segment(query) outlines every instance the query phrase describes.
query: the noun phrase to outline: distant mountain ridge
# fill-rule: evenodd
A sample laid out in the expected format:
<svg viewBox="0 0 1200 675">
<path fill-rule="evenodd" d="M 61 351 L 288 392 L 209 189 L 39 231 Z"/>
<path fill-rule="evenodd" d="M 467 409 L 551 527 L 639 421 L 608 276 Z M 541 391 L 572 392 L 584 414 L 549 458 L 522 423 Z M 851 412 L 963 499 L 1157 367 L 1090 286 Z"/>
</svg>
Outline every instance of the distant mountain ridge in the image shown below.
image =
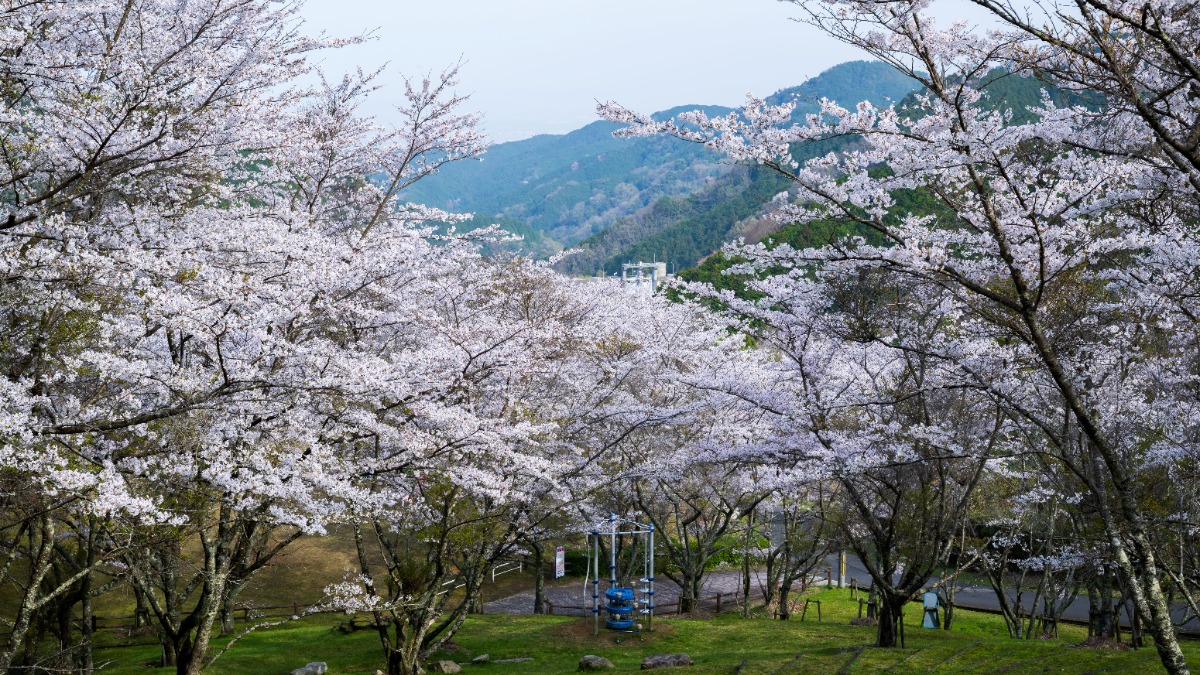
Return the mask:
<svg viewBox="0 0 1200 675">
<path fill-rule="evenodd" d="M 662 196 L 687 194 L 701 187 L 708 178 L 722 175 L 730 169 L 715 155 L 698 146 L 678 143 L 666 138 L 620 139 L 611 135 L 619 126 L 602 120 L 564 135 L 540 135 L 524 140 L 492 145 L 481 161 L 463 162 L 447 165 L 439 173 L 415 184 L 405 196 L 408 200 L 457 211 L 493 215 L 521 221 L 564 245 L 573 245 L 619 218 L 645 206 Z M 714 114 L 726 114 L 733 109 L 716 106 L 684 106 L 676 110 L 700 108 Z"/>
<path fill-rule="evenodd" d="M 692 267 L 726 242 L 743 235 L 754 240 L 780 225 L 762 218 L 771 197 L 788 188 L 788 182 L 774 172 L 738 166 L 698 191 L 681 198 L 663 199 L 651 209 L 640 211 L 617 221 L 579 244 L 580 252 L 564 260 L 559 267 L 565 272 L 575 274 L 616 273 L 624 261 L 650 260 L 666 262 L 670 270 Z M 881 62 L 856 61 L 840 64 L 798 86 L 781 90 L 766 98 L 767 102 L 776 105 L 789 101 L 797 104 L 792 117 L 798 122 L 818 111 L 820 98 L 828 98 L 849 107 L 865 99 L 878 106 L 897 103 L 918 89 L 920 84 Z M 845 144 L 836 140 L 806 146 L 796 157 L 801 160 L 836 150 Z"/>
<path fill-rule="evenodd" d="M 492 146 L 481 161 L 453 163 L 409 189 L 405 199 L 455 211 L 476 213 L 480 226 L 496 220 L 523 224 L 539 236 L 530 238 L 529 252 L 542 256 L 568 246 L 581 246 L 583 252 L 564 261 L 564 271 L 590 275 L 602 269 L 611 274 L 627 256 L 663 259 L 677 267 L 691 266 L 721 245 L 722 241 L 760 211 L 764 202 L 782 188 L 776 177 L 733 164 L 702 146 L 664 137 L 624 139 L 611 136 L 617 125 L 600 120 L 564 135 L 542 135 Z M 849 106 L 865 99 L 880 105 L 900 101 L 919 85 L 883 63 L 858 61 L 840 64 L 797 86 L 779 90 L 766 99 L 772 103 L 795 100 L 797 119 L 816 111 L 823 96 Z M 660 120 L 697 108 L 712 116 L 729 114 L 734 108 L 715 105 L 684 105 L 654 114 Z"/>
</svg>

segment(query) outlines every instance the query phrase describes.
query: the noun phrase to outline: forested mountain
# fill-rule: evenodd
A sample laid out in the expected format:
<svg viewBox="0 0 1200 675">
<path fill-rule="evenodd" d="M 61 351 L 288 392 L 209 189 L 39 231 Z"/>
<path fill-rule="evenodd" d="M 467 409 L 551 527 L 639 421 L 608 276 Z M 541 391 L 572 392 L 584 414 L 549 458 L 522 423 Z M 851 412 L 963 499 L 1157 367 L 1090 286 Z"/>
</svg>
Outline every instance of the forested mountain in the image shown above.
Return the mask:
<svg viewBox="0 0 1200 675">
<path fill-rule="evenodd" d="M 618 126 L 601 120 L 564 135 L 545 135 L 492 146 L 482 161 L 453 164 L 409 190 L 406 199 L 448 209 L 478 213 L 477 224 L 487 224 L 501 218 L 507 223 L 521 222 L 542 235 L 531 239 L 530 252 L 543 255 L 563 246 L 583 245 L 584 253 L 567 261 L 571 272 L 593 274 L 602 266 L 611 272 L 628 256 L 665 259 L 678 266 L 689 266 L 718 247 L 740 221 L 753 217 L 781 185 L 775 178 L 729 164 L 702 147 L 667 138 L 618 139 L 611 135 Z M 835 67 L 800 85 L 778 91 L 769 98 L 770 102 L 797 101 L 797 116 L 814 111 L 821 96 L 850 103 L 865 99 L 878 103 L 901 99 L 914 89 L 915 83 L 879 62 L 850 62 Z M 655 114 L 663 119 L 687 110 L 700 109 L 710 115 L 728 114 L 732 107 L 685 105 Z"/>
<path fill-rule="evenodd" d="M 771 198 L 788 185 L 773 173 L 726 163 L 703 147 L 666 137 L 624 139 L 611 136 L 617 125 L 602 120 L 565 135 L 547 135 L 492 146 L 483 161 L 452 164 L 412 189 L 407 199 L 476 214 L 475 227 L 496 223 L 526 238 L 520 246 L 506 245 L 541 258 L 569 246 L 580 250 L 559 264 L 564 272 L 585 275 L 616 273 L 624 261 L 664 260 L 672 271 L 693 267 L 726 242 L 742 237 L 754 242 L 770 235 L 781 225 L 765 217 Z M 766 98 L 772 104 L 795 101 L 797 121 L 817 110 L 820 98 L 828 98 L 849 106 L 863 99 L 879 105 L 903 101 L 915 93 L 916 83 L 881 62 L 844 62 L 798 86 L 781 90 Z M 1028 117 L 1028 108 L 1039 105 L 1043 84 L 997 70 L 981 79 L 989 105 L 1011 107 L 1016 118 Z M 660 120 L 698 107 L 710 116 L 728 114 L 733 109 L 716 106 L 682 106 L 655 114 Z M 797 149 L 799 161 L 840 148 L 840 140 Z M 1051 88 L 1050 93 L 1059 102 L 1080 102 Z"/>
<path fill-rule="evenodd" d="M 667 262 L 669 270 L 691 267 L 720 247 L 724 242 L 741 237 L 757 240 L 775 228 L 776 224 L 761 217 L 770 198 L 786 188 L 787 182 L 771 172 L 739 167 L 685 198 L 667 200 L 618 221 L 580 243 L 581 252 L 560 264 L 564 271 L 575 274 L 616 273 L 623 262 L 652 259 Z M 841 64 L 798 86 L 778 91 L 767 98 L 768 103 L 777 104 L 792 101 L 796 103 L 795 116 L 797 121 L 818 110 L 820 98 L 829 98 L 848 106 L 865 99 L 880 106 L 901 100 L 916 89 L 916 83 L 883 63 L 858 61 Z M 839 141 L 808 146 L 801 150 L 798 159 L 802 160 L 837 149 Z"/>
<path fill-rule="evenodd" d="M 917 88 L 918 83 L 899 72 L 893 67 L 878 61 L 850 61 L 833 67 L 799 85 L 779 90 L 766 98 L 768 103 L 777 104 L 793 100 L 797 103 L 796 117 L 800 118 L 818 109 L 819 98 L 827 98 L 848 107 L 862 100 L 868 100 L 878 105 L 885 104 L 889 101 L 899 101 Z"/>
<path fill-rule="evenodd" d="M 405 196 L 409 200 L 456 211 L 491 214 L 522 222 L 563 245 L 572 245 L 662 196 L 688 194 L 702 187 L 707 179 L 722 175 L 733 168 L 702 148 L 666 139 L 617 139 L 611 135 L 618 125 L 599 121 L 564 135 L 540 135 L 529 139 L 493 145 L 480 161 L 450 164 L 428 182 L 414 185 Z M 660 113 L 668 117 L 680 111 L 700 108 L 713 115 L 727 114 L 732 108 L 691 105 Z"/>
<path fill-rule="evenodd" d="M 698 192 L 683 198 L 663 198 L 648 209 L 623 219 L 581 243 L 578 252 L 560 263 L 560 268 L 567 273 L 589 275 L 601 272 L 610 275 L 618 272 L 622 263 L 641 260 L 665 261 L 671 271 L 690 267 L 720 248 L 723 243 L 741 237 L 757 241 L 780 225 L 764 217 L 773 196 L 788 188 L 788 181 L 771 170 L 739 166 L 724 177 Z M 811 146 L 797 156 L 804 159 L 836 149 L 842 142 L 832 141 Z"/>
<path fill-rule="evenodd" d="M 1087 96 L 1050 86 L 1038 80 L 997 69 L 979 78 L 975 86 L 985 95 L 980 107 L 986 110 L 1005 108 L 1011 110 L 1014 122 L 1023 123 L 1035 118 L 1034 110 L 1041 106 L 1044 94 L 1057 106 L 1079 105 L 1094 108 L 1101 103 L 1098 95 Z M 709 232 L 699 231 L 694 245 L 700 249 L 707 248 L 709 254 L 719 249 L 721 244 L 743 234 L 749 242 L 765 241 L 768 248 L 784 244 L 796 249 L 813 248 L 827 245 L 847 236 L 861 236 L 874 245 L 885 244 L 876 232 L 857 224 L 836 220 L 823 220 L 809 223 L 776 224 L 772 229 L 761 228 L 752 232 L 733 232 L 714 245 Z M 693 267 L 683 267 L 678 274 L 684 281 L 709 283 L 718 288 L 730 289 L 742 297 L 755 297 L 745 289 L 745 278 L 723 274 L 735 263 L 720 252 L 705 258 Z M 928 192 L 920 190 L 902 190 L 891 193 L 895 204 L 890 211 L 889 222 L 898 222 L 897 217 L 906 214 L 934 216 L 936 222 L 948 227 L 954 220 L 954 214 Z M 795 153 L 800 161 L 823 154 L 831 149 L 825 144 L 818 144 Z M 772 179 L 781 191 L 789 182 L 776 174 L 762 170 L 772 175 L 758 178 L 765 183 Z M 639 245 L 665 243 L 665 236 L 643 240 Z M 913 92 L 899 106 L 904 107 L 917 93 Z M 664 231 L 661 235 L 678 236 L 674 231 Z M 886 171 L 880 166 L 872 174 Z"/>
</svg>

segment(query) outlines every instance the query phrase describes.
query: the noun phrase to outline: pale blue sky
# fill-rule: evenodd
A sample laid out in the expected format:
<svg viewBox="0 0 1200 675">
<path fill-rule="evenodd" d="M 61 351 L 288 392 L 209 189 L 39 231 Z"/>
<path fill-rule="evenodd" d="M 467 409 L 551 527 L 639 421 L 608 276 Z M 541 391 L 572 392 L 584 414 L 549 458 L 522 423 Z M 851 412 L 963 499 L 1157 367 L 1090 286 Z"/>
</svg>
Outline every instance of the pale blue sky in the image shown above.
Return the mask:
<svg viewBox="0 0 1200 675">
<path fill-rule="evenodd" d="M 400 74 L 420 75 L 464 58 L 459 92 L 471 94 L 471 107 L 484 114 L 487 134 L 495 141 L 513 140 L 541 133 L 564 133 L 595 120 L 595 100 L 612 99 L 639 110 L 654 111 L 688 103 L 738 105 L 749 91 L 762 95 L 799 83 L 840 62 L 864 57 L 860 53 L 790 18 L 800 15 L 797 6 L 770 0 L 359 0 L 306 0 L 306 33 L 323 29 L 336 37 L 374 31 L 375 40 L 323 56 L 325 69 L 336 76 L 361 64 L 366 70 L 389 62 L 387 85 L 369 111 L 386 120 Z"/>
</svg>

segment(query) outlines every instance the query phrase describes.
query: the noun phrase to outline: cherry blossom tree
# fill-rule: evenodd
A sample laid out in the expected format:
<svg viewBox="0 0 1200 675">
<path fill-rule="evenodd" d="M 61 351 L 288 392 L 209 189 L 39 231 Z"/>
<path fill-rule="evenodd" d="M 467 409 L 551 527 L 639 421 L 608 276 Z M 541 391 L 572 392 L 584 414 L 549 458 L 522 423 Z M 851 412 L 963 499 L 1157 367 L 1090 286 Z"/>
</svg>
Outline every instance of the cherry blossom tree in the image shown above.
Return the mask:
<svg viewBox="0 0 1200 675">
<path fill-rule="evenodd" d="M 756 481 L 750 467 L 730 462 L 705 465 L 696 460 L 671 462 L 675 470 L 665 470 L 655 464 L 674 453 L 661 452 L 659 457 L 646 457 L 633 462 L 634 477 L 617 485 L 633 489 L 632 501 L 655 527 L 656 543 L 662 548 L 662 574 L 680 586 L 679 613 L 689 613 L 698 609 L 705 573 L 716 555 L 734 546 L 741 516 L 770 495 L 770 491 Z"/>
<path fill-rule="evenodd" d="M 841 539 L 835 534 L 836 519 L 826 516 L 827 500 L 821 482 L 813 484 L 784 485 L 776 489 L 759 508 L 765 517 L 761 524 L 768 543 L 763 560 L 763 591 L 764 603 L 768 608 L 774 607 L 774 616 L 780 620 L 790 620 L 795 602 L 792 598 L 792 592 L 799 581 L 802 590 L 816 568 L 824 562 L 833 544 Z M 749 591 L 750 582 L 747 573 L 744 582 Z"/>
<path fill-rule="evenodd" d="M 447 416 L 437 399 L 453 381 L 435 346 L 421 343 L 418 328 L 429 290 L 439 285 L 434 272 L 447 261 L 476 259 L 470 242 L 429 243 L 432 229 L 413 229 L 429 218 L 447 219 L 451 217 L 397 201 L 397 188 L 431 171 L 437 163 L 480 151 L 473 117 L 448 115 L 460 100 L 443 109 L 443 94 L 453 83 L 454 70 L 407 90 L 412 126 L 398 131 L 382 130 L 355 115 L 354 107 L 368 88 L 370 77 L 348 78 L 336 87 L 326 87 L 311 107 L 301 110 L 291 132 L 301 151 L 275 160 L 251 180 L 265 185 L 258 198 L 263 235 L 248 261 L 242 243 L 229 242 L 222 268 L 239 274 L 252 269 L 262 296 L 257 303 L 223 307 L 208 364 L 217 366 L 222 376 L 263 383 L 254 397 L 239 408 L 223 400 L 219 420 L 192 414 L 187 419 L 205 424 L 209 435 L 196 445 L 192 461 L 205 468 L 196 477 L 176 451 L 163 456 L 155 486 L 176 485 L 184 502 L 199 505 L 188 517 L 206 553 L 196 579 L 186 584 L 191 612 L 176 621 L 170 608 L 157 606 L 155 588 L 130 560 L 134 578 L 160 622 L 181 673 L 199 669 L 217 612 L 254 573 L 301 533 L 318 533 L 345 513 L 344 501 L 363 499 L 362 468 L 345 448 L 388 428 L 388 411 L 400 404 L 435 418 Z M 280 541 L 249 560 L 244 557 L 253 528 L 283 528 Z M 254 309 L 237 335 L 229 330 L 235 316 L 248 306 Z M 369 174 L 388 176 L 382 186 L 363 179 Z M 196 320 L 195 307 L 172 318 Z M 204 344 L 191 329 L 193 349 Z M 191 436 L 196 428 L 186 424 L 183 432 Z M 399 359 L 388 358 L 408 346 Z"/>
<path fill-rule="evenodd" d="M 982 36 L 960 23 L 939 29 L 924 3 L 833 2 L 803 5 L 807 20 L 900 69 L 925 87 L 906 107 L 879 109 L 864 103 L 850 110 L 828 101 L 802 124 L 791 124 L 792 105 L 771 106 L 754 97 L 739 114 L 718 118 L 688 112 L 677 120 L 657 121 L 609 103 L 599 109 L 606 118 L 627 124 L 626 134 L 668 133 L 780 171 L 792 180 L 799 198 L 784 215 L 793 221 L 838 218 L 878 234 L 883 246 L 852 238 L 806 252 L 745 246 L 729 252 L 750 260 L 751 272 L 784 265 L 789 277 L 876 274 L 891 287 L 915 286 L 928 294 L 907 299 L 915 316 L 927 312 L 950 330 L 927 342 L 894 327 L 865 336 L 869 343 L 918 358 L 934 368 L 930 386 L 976 390 L 981 405 L 995 405 L 1003 424 L 1017 424 L 1037 437 L 1037 448 L 1079 479 L 1097 505 L 1108 549 L 1169 673 L 1189 672 L 1177 643 L 1161 581 L 1153 519 L 1143 506 L 1152 494 L 1152 473 L 1191 455 L 1193 421 L 1176 412 L 1189 409 L 1194 369 L 1186 357 L 1192 333 L 1164 327 L 1191 324 L 1184 309 L 1193 283 L 1182 271 L 1195 240 L 1187 224 L 1196 202 L 1186 127 L 1166 120 L 1194 118 L 1186 45 L 1195 40 L 1194 8 L 1154 3 L 1136 8 L 1107 3 L 1056 6 L 1054 29 L 1009 4 L 987 4 L 1019 30 Z M 988 85 L 997 66 L 1038 74 L 1050 68 L 1050 82 L 1106 94 L 1095 109 L 1044 102 L 1027 123 L 1014 123 L 1011 112 L 988 101 Z M 839 136 L 854 138 L 852 148 L 798 165 L 792 158 L 791 146 Z M 894 195 L 901 190 L 923 190 L 943 205 L 939 213 L 912 213 L 898 207 Z M 776 330 L 790 330 L 789 314 L 763 313 L 762 320 Z"/>
<path fill-rule="evenodd" d="M 377 431 L 379 435 L 351 446 L 370 484 L 357 529 L 360 567 L 350 578 L 330 588 L 332 608 L 373 614 L 390 673 L 409 673 L 453 635 L 478 596 L 486 570 L 538 532 L 558 510 L 571 509 L 621 475 L 614 459 L 634 438 L 666 426 L 694 422 L 696 414 L 712 408 L 666 392 L 694 389 L 681 381 L 691 362 L 681 347 L 728 354 L 720 327 L 697 308 L 674 305 L 661 298 L 626 294 L 609 281 L 572 281 L 524 260 L 473 260 L 443 264 L 415 338 L 442 361 L 439 392 L 425 399 L 447 410 L 443 415 L 420 414 L 415 400 Z"/>
<path fill-rule="evenodd" d="M 16 468 L 28 494 L 42 505 L 37 519 L 15 521 L 10 561 L 25 547 L 35 564 L 21 565 L 23 594 L 0 665 L 9 666 L 34 616 L 48 604 L 87 584 L 96 570 L 119 561 L 153 611 L 181 673 L 200 669 L 217 609 L 281 547 L 267 547 L 248 559 L 247 548 L 279 529 L 282 545 L 303 533 L 321 532 L 363 488 L 340 448 L 363 434 L 366 418 L 429 392 L 429 369 L 376 386 L 407 363 L 391 363 L 381 355 L 424 309 L 412 300 L 446 258 L 475 255 L 469 242 L 431 242 L 430 220 L 453 221 L 454 216 L 399 202 L 400 191 L 444 163 L 482 151 L 475 117 L 457 112 L 464 100 L 453 94 L 455 70 L 407 84 L 402 127 L 386 130 L 355 112 L 375 76 L 361 74 L 313 89 L 291 84 L 308 69 L 305 53 L 345 42 L 303 37 L 298 31 L 298 5 L 263 2 L 146 2 L 27 3 L 5 10 L 4 194 L 10 215 L 2 231 L 5 327 L 5 465 Z M 46 591 L 56 524 L 64 507 L 75 522 L 101 523 L 76 533 L 90 548 L 87 565 Z M 172 576 L 179 549 L 174 527 L 198 536 L 204 557 L 195 577 Z"/>
<path fill-rule="evenodd" d="M 0 78 L 4 83 L 2 185 L 7 214 L 0 232 L 0 256 L 5 334 L 2 362 L 5 371 L 4 464 L 16 470 L 25 500 L 39 509 L 5 511 L 16 518 L 8 555 L 28 558 L 19 585 L 23 589 L 6 646 L 0 652 L 0 666 L 9 666 L 32 620 L 50 604 L 79 591 L 86 609 L 92 572 L 114 561 L 112 552 L 86 555 L 81 569 L 45 587 L 55 553 L 36 543 L 55 540 L 63 523 L 87 523 L 74 535 L 89 548 L 104 539 L 109 519 L 118 514 L 169 520 L 170 515 L 130 489 L 112 457 L 130 444 L 130 429 L 245 388 L 245 383 L 189 382 L 185 373 L 152 373 L 140 356 L 95 349 L 103 345 L 133 345 L 124 339 L 137 330 L 140 301 L 124 294 L 153 286 L 162 246 L 143 247 L 165 223 L 187 226 L 183 215 L 201 194 L 223 191 L 219 179 L 240 161 L 239 151 L 275 142 L 265 123 L 298 96 L 297 90 L 277 87 L 303 71 L 303 54 L 332 42 L 305 38 L 294 32 L 296 8 L 259 3 L 113 3 L 48 1 L 14 4 L 3 9 L 4 41 Z M 169 255 L 177 265 L 167 276 L 189 273 L 188 262 Z"/>
</svg>

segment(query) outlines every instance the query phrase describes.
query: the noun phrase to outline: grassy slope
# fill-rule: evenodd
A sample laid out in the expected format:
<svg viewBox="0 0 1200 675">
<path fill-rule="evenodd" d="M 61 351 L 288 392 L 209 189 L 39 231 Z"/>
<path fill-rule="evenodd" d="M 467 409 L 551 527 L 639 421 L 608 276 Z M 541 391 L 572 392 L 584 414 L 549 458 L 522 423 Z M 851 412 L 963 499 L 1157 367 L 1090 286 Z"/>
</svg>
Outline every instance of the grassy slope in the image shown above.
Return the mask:
<svg viewBox="0 0 1200 675">
<path fill-rule="evenodd" d="M 304 607 L 322 601 L 325 587 L 342 580 L 347 572 L 357 569 L 352 532 L 347 528 L 335 528 L 328 535 L 303 537 L 288 547 L 264 569 L 254 576 L 235 602 L 236 606 L 256 609 L 297 605 Z M 133 595 L 127 586 L 120 586 L 115 590 L 96 599 L 95 612 L 101 619 L 101 627 L 123 626 L 126 622 L 121 617 L 132 616 L 135 606 Z M 533 587 L 533 573 L 527 567 L 523 573 L 512 571 L 484 582 L 483 593 L 485 601 L 515 594 Z M 198 558 L 202 555 L 196 546 L 185 553 L 183 569 L 190 570 L 199 564 Z M 8 586 L 0 586 L 0 603 L 7 603 L 10 608 L 17 600 Z M 240 610 L 235 617 L 240 621 L 243 615 Z M 195 605 L 189 602 L 186 607 L 190 609 Z"/>
<path fill-rule="evenodd" d="M 732 613 L 710 620 L 662 620 L 660 629 L 641 642 L 634 638 L 615 645 L 612 634 L 591 637 L 589 620 L 563 617 L 472 616 L 456 639 L 461 650 L 446 657 L 462 662 L 486 652 L 494 659 L 533 656 L 534 662 L 467 667 L 463 672 L 536 674 L 573 672 L 582 654 L 598 654 L 613 660 L 619 672 L 636 671 L 645 654 L 687 652 L 697 664 L 686 673 L 732 673 L 744 662 L 745 675 L 773 673 L 1006 673 L 1012 675 L 1036 673 L 1161 673 L 1154 650 L 1122 651 L 1073 647 L 1086 636 L 1082 628 L 1065 626 L 1060 640 L 1015 641 L 1008 639 L 998 616 L 959 611 L 953 632 L 918 629 L 919 607 L 913 604 L 907 624 L 907 649 L 877 650 L 867 647 L 873 640 L 874 628 L 849 626 L 848 620 L 856 615 L 857 603 L 848 599 L 846 591 L 834 589 L 814 595 L 823 600 L 824 623 L 791 621 L 744 620 Z M 370 673 L 380 665 L 376 636 L 366 631 L 347 636 L 336 631 L 337 618 L 316 618 L 249 636 L 211 667 L 214 674 L 281 673 L 314 660 L 327 661 L 331 673 Z M 139 666 L 157 655 L 155 646 L 102 650 L 99 659 L 113 661 L 106 673 L 148 673 L 169 672 Z M 1200 666 L 1200 643 L 1185 642 L 1185 651 L 1194 666 Z"/>
</svg>

